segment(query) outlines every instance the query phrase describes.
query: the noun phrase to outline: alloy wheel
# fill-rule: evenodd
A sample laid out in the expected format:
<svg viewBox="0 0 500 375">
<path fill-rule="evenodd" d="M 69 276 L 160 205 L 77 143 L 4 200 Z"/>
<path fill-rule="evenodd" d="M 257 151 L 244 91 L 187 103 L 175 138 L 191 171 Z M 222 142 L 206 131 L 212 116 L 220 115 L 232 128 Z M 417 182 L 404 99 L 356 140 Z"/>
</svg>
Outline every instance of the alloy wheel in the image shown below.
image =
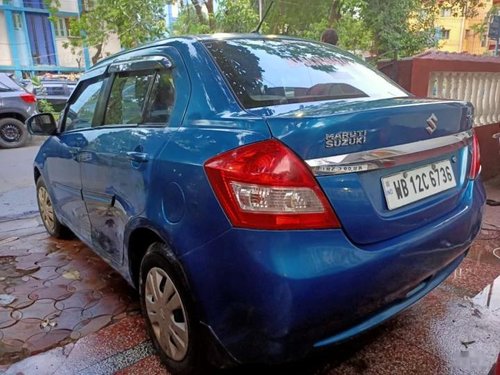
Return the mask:
<svg viewBox="0 0 500 375">
<path fill-rule="evenodd" d="M 10 123 L 3 125 L 0 129 L 0 135 L 2 139 L 8 142 L 18 142 L 22 135 L 18 128 L 15 124 L 11 124 Z"/>
</svg>

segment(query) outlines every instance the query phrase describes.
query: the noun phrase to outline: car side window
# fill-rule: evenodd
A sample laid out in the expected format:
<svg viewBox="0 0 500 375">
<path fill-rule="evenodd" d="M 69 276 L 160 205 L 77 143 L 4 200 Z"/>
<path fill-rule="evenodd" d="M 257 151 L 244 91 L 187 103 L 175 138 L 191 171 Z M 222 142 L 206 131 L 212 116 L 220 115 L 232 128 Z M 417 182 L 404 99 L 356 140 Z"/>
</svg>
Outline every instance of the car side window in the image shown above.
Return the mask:
<svg viewBox="0 0 500 375">
<path fill-rule="evenodd" d="M 95 112 L 102 88 L 105 81 L 101 78 L 96 79 L 92 79 L 83 82 L 81 87 L 77 88 L 79 93 L 76 98 L 69 105 L 65 121 L 65 131 L 87 128 L 92 126 Z"/>
<path fill-rule="evenodd" d="M 168 122 L 175 103 L 175 87 L 171 71 L 162 71 L 155 75 L 148 102 L 145 109 L 143 123 L 166 125 Z"/>
<path fill-rule="evenodd" d="M 146 72 L 134 72 L 120 73 L 116 75 L 112 85 L 109 98 L 107 103 L 103 125 L 122 124 L 139 124 L 142 120 L 142 115 L 144 108 L 145 99 L 147 95 L 150 85 L 155 76 L 155 72 L 144 71 Z"/>
</svg>

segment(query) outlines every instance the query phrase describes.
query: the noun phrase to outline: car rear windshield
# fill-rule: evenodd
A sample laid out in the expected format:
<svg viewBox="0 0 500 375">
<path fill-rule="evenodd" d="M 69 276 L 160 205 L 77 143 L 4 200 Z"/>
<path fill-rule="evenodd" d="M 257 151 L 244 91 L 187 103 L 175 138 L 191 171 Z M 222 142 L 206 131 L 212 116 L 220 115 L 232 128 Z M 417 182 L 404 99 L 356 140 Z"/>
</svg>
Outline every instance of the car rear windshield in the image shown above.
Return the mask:
<svg viewBox="0 0 500 375">
<path fill-rule="evenodd" d="M 247 39 L 213 40 L 204 42 L 244 108 L 254 108 L 281 104 L 355 98 L 372 98 L 377 99 L 408 96 L 405 92 L 374 70 L 350 55 L 342 53 L 337 48 L 318 43 L 298 40 L 275 38 L 277 39 Z"/>
</svg>

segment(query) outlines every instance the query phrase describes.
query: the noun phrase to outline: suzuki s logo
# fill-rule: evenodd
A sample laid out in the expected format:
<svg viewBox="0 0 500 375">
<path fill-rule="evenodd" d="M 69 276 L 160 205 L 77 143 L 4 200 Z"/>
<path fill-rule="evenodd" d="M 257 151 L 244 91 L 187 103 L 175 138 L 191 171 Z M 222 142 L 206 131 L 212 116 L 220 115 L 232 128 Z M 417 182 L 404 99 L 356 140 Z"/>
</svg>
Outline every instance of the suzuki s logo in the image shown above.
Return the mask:
<svg viewBox="0 0 500 375">
<path fill-rule="evenodd" d="M 433 113 L 432 114 L 426 121 L 428 125 L 426 128 L 427 132 L 430 134 L 432 134 L 437 128 L 438 120 L 437 116 Z"/>
</svg>

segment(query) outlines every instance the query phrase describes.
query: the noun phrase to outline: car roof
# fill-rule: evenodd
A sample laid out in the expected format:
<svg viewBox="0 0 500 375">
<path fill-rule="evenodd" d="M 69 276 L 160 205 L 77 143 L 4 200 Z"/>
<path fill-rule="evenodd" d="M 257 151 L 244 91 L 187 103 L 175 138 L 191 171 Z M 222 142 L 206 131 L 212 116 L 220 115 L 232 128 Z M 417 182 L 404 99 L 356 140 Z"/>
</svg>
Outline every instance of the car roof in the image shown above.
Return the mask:
<svg viewBox="0 0 500 375">
<path fill-rule="evenodd" d="M 110 64 L 117 58 L 124 55 L 145 49 L 158 46 L 167 45 L 176 42 L 186 43 L 201 42 L 220 40 L 243 39 L 251 39 L 258 40 L 256 39 L 267 40 L 279 39 L 294 40 L 303 40 L 305 39 L 280 35 L 265 35 L 257 33 L 217 33 L 213 34 L 189 35 L 161 39 L 157 41 L 145 44 L 134 48 L 121 51 L 97 62 L 88 72 L 101 68 Z M 310 42 L 315 42 L 312 40 L 307 40 Z"/>
</svg>

